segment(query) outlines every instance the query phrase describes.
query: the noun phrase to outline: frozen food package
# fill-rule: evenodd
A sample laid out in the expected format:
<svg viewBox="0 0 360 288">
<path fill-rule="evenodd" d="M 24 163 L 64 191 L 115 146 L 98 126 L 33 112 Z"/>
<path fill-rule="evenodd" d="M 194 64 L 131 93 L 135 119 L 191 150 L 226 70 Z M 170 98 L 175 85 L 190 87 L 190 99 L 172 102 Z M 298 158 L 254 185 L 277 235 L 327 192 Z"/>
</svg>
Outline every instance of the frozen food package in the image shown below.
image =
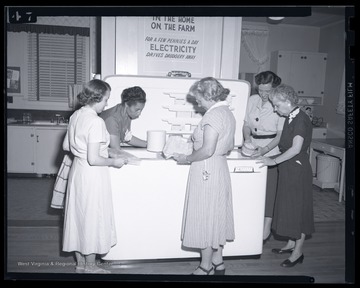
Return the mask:
<svg viewBox="0 0 360 288">
<path fill-rule="evenodd" d="M 166 159 L 171 158 L 174 154 L 175 153 L 189 155 L 192 153 L 193 149 L 193 145 L 192 141 L 189 141 L 181 135 L 170 135 L 167 140 L 163 149 L 163 153 Z"/>
<path fill-rule="evenodd" d="M 120 151 L 118 155 L 119 157 L 123 157 L 127 159 L 128 161 L 128 163 L 126 164 L 133 165 L 140 165 L 141 163 L 141 159 L 130 153 L 125 151 Z"/>
</svg>

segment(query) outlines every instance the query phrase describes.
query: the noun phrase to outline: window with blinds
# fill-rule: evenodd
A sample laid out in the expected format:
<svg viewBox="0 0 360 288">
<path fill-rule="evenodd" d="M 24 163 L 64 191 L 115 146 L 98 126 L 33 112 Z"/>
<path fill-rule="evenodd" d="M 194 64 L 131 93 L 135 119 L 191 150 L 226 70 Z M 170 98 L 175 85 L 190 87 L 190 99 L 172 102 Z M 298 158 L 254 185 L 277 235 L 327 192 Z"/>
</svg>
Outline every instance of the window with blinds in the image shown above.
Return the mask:
<svg viewBox="0 0 360 288">
<path fill-rule="evenodd" d="M 59 102 L 67 102 L 69 98 L 69 85 L 78 84 L 82 84 L 88 81 L 89 76 L 89 37 L 77 35 L 67 35 L 40 33 L 28 33 L 28 69 L 29 73 L 28 84 L 29 89 L 28 100 L 38 101 Z"/>
</svg>

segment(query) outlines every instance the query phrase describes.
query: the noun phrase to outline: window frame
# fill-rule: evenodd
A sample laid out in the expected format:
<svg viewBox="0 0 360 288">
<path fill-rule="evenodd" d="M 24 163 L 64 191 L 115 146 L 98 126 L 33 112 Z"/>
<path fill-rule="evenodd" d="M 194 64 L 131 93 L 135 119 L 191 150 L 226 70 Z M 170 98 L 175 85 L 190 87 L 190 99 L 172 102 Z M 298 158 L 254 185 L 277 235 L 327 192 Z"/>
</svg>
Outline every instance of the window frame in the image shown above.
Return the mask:
<svg viewBox="0 0 360 288">
<path fill-rule="evenodd" d="M 35 73 L 30 73 L 28 80 L 28 101 L 49 102 L 59 102 L 64 103 L 68 102 L 68 89 L 69 85 L 80 84 L 87 82 L 90 69 L 90 38 L 86 36 L 76 35 L 63 35 L 55 34 L 33 33 L 28 35 L 28 70 Z M 56 79 L 52 83 L 50 79 L 55 77 Z M 63 48 L 58 49 L 58 45 L 63 45 Z M 83 56 L 79 55 L 79 50 L 81 50 Z M 32 58 L 34 50 L 36 55 Z M 57 43 L 55 38 L 59 38 Z M 44 77 L 49 77 L 45 81 Z M 60 54 L 63 50 L 64 54 Z M 56 53 L 51 52 L 54 50 Z"/>
</svg>

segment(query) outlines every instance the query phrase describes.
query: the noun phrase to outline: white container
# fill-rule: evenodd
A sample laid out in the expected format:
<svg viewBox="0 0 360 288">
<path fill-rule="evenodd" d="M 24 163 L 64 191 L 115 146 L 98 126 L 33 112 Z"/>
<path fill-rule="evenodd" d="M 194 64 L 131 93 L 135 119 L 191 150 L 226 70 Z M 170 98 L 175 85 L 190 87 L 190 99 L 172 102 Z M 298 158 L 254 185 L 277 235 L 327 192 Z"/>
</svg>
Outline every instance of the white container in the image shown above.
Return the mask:
<svg viewBox="0 0 360 288">
<path fill-rule="evenodd" d="M 164 130 L 150 130 L 148 131 L 147 132 L 147 150 L 151 152 L 162 152 L 165 144 L 166 142 L 166 131 Z"/>
<path fill-rule="evenodd" d="M 323 154 L 319 154 L 317 157 L 317 178 L 319 181 L 324 182 L 331 183 L 338 182 L 339 169 L 340 163 L 340 159 L 327 155 Z"/>
</svg>

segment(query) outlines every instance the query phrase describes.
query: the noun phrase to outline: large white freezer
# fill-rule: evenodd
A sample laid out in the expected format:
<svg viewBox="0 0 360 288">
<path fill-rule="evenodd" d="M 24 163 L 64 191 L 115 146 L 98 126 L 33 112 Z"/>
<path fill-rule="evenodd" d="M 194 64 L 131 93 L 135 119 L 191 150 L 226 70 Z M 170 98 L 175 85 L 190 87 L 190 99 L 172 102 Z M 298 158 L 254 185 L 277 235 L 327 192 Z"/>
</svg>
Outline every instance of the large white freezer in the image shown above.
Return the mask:
<svg viewBox="0 0 360 288">
<path fill-rule="evenodd" d="M 143 148 L 124 147 L 124 150 L 142 159 L 140 165 L 126 165 L 120 169 L 110 168 L 114 212 L 117 237 L 117 244 L 101 259 L 109 261 L 156 259 L 195 258 L 200 256 L 198 251 L 183 247 L 180 237 L 184 201 L 185 197 L 189 165 L 179 165 L 172 159 L 165 160 L 160 153 L 150 152 Z M 147 130 L 166 130 L 168 135 L 175 133 L 181 133 L 188 137 L 202 117 L 186 99 L 186 95 L 191 85 L 198 79 L 190 78 L 177 78 L 113 75 L 103 79 L 111 85 L 112 89 L 107 109 L 121 102 L 120 96 L 123 89 L 134 86 L 141 86 L 147 94 L 147 101 L 144 109 L 140 117 L 132 122 L 132 134 L 140 138 L 146 139 Z M 224 256 L 249 256 L 262 254 L 263 237 L 263 229 L 267 167 L 260 168 L 256 161 L 244 158 L 239 154 L 238 149 L 234 149 L 228 157 L 228 164 L 231 175 L 235 229 L 235 240 L 226 244 L 223 252 Z M 230 89 L 228 100 L 237 122 L 235 141 L 237 147 L 242 145 L 242 128 L 247 102 L 250 92 L 250 86 L 248 82 L 240 80 L 225 80 L 219 79 L 223 86 Z"/>
</svg>

